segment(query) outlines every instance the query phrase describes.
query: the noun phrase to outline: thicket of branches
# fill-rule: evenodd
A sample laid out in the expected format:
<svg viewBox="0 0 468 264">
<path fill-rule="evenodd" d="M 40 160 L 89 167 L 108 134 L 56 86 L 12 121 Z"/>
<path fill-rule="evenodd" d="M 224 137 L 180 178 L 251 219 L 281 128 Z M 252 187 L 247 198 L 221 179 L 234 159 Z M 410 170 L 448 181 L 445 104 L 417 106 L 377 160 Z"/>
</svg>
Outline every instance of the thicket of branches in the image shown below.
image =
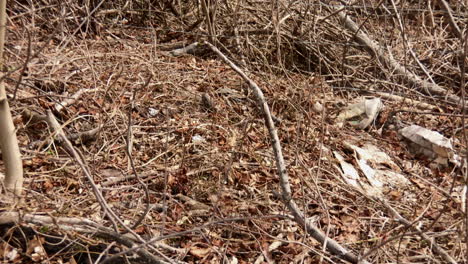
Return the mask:
<svg viewBox="0 0 468 264">
<path fill-rule="evenodd" d="M 61 42 L 68 41 L 71 32 L 77 37 L 88 37 L 109 31 L 119 37 L 119 28 L 146 29 L 153 32 L 152 39 L 155 43 L 166 44 L 181 41 L 189 45 L 191 41 L 209 40 L 214 41 L 227 51 L 242 65 L 248 64 L 250 69 L 268 69 L 273 72 L 294 71 L 321 73 L 335 87 L 342 89 L 384 90 L 403 93 L 409 96 L 415 96 L 411 86 L 401 82 L 402 76 L 395 74 L 381 62 L 371 55 L 361 52 L 369 47 L 355 41 L 355 33 L 347 29 L 337 14 L 340 9 L 344 9 L 347 16 L 355 21 L 360 31 L 367 34 L 409 70 L 456 93 L 460 93 L 461 76 L 459 68 L 462 49 L 461 29 L 466 28 L 466 6 L 463 1 L 453 2 L 448 11 L 441 1 L 425 4 L 418 1 L 361 1 L 345 7 L 337 1 L 324 2 L 318 1 L 274 1 L 267 3 L 260 1 L 174 1 L 170 0 L 160 1 L 50 1 L 44 0 L 39 2 L 17 1 L 11 5 L 11 12 L 29 19 L 28 13 L 34 13 L 34 25 L 53 34 L 53 38 Z M 406 90 L 400 87 L 406 85 Z"/>
<path fill-rule="evenodd" d="M 307 218 L 320 211 L 317 227 L 327 227 L 327 234 L 345 244 L 349 234 L 359 241 L 349 246 L 353 250 L 377 262 L 398 261 L 401 241 L 409 237 L 404 256 L 406 260 L 422 258 L 455 263 L 454 259 L 466 259 L 462 222 L 466 220 L 457 203 L 443 189 L 453 189 L 449 181 L 416 183 L 439 196 L 429 196 L 422 188 L 420 197 L 411 189 L 414 204 L 392 204 L 400 210 L 400 215 L 387 203 L 364 196 L 336 179 L 336 166 L 326 158 L 321 143 L 340 149 L 344 138 L 356 132 L 334 126 L 329 115 L 311 117 L 313 102 L 323 99 L 330 105 L 363 95 L 375 95 L 386 98 L 402 96 L 426 103 L 431 110 L 456 115 L 463 113 L 465 100 L 468 7 L 463 0 L 449 4 L 445 1 L 356 1 L 345 6 L 341 1 L 165 0 L 160 1 L 102 0 L 16 0 L 9 3 L 8 59 L 18 64 L 8 66 L 8 92 L 13 101 L 15 122 L 25 124 L 20 131 L 20 141 L 28 147 L 27 166 L 49 172 L 42 181 L 27 179 L 35 205 L 44 210 L 66 211 L 61 203 L 73 205 L 75 191 L 96 186 L 91 175 L 115 202 L 111 211 L 99 195 L 95 198 L 102 206 L 106 221 L 94 222 L 73 217 L 58 219 L 13 213 L 8 218 L 80 232 L 106 240 L 95 248 L 100 259 L 108 252 L 114 253 L 112 240 L 147 260 L 169 261 L 199 261 L 217 253 L 207 250 L 225 245 L 223 239 L 237 241 L 232 247 L 247 252 L 244 261 L 255 259 L 255 253 L 262 252 L 256 260 L 274 261 L 273 251 L 279 248 L 288 263 L 295 256 L 318 255 L 317 261 L 357 261 L 356 254 L 346 255 L 330 249 L 331 240 L 326 246 L 313 244 L 304 234 L 314 234 L 307 225 L 304 232 L 294 229 L 288 236 L 304 235 L 305 247 L 299 249 L 284 242 L 282 221 L 288 220 L 290 196 L 270 193 L 280 181 L 271 165 L 277 152 L 271 152 L 269 136 L 256 123 L 259 107 L 235 92 L 240 83 L 212 60 L 220 53 L 207 44 L 194 51 L 204 64 L 184 58 L 168 63 L 153 53 L 153 48 L 165 52 L 207 40 L 242 69 L 237 73 L 247 72 L 260 86 L 275 83 L 274 87 L 265 88 L 266 100 L 281 119 L 274 120 L 283 130 L 279 140 L 273 139 L 273 144 L 286 142 L 283 147 L 292 177 L 293 197 Z M 439 119 L 440 128 L 459 139 L 458 150 L 466 145 L 463 133 L 464 121 Z M 133 176 L 114 181 L 107 179 L 99 173 L 114 166 Z M 53 202 L 36 193 L 37 188 L 46 192 L 53 187 L 60 188 L 63 198 Z M 212 65 L 215 77 L 200 76 L 198 80 L 187 73 Z M 397 221 L 387 224 L 374 221 L 374 215 L 381 216 L 381 206 Z M 59 179 L 54 173 L 73 174 L 87 175 L 88 181 Z M 433 226 L 437 231 L 448 226 L 452 228 L 435 240 L 426 235 Z M 70 165 L 65 153 L 77 160 L 83 171 L 76 168 L 57 170 L 52 165 L 66 168 Z M 209 147 L 199 147 L 189 142 L 200 135 L 213 144 Z M 440 175 L 462 183 L 460 173 L 440 171 Z M 65 144 L 67 136 L 54 118 L 54 113 L 71 134 L 72 141 Z M 94 198 L 86 192 L 81 202 L 89 207 L 95 206 Z M 277 245 L 256 241 L 258 235 L 283 242 Z M 342 218 L 342 211 L 365 215 L 362 219 Z M 378 244 L 364 237 L 367 226 L 374 237 L 382 237 Z M 406 234 L 419 220 L 427 229 Z M 200 235 L 205 229 L 219 236 L 219 240 Z M 248 214 L 241 217 L 222 217 L 238 210 Z M 197 215 L 198 211 L 216 215 L 219 220 Z M 121 197 L 112 190 L 114 184 L 125 190 Z M 154 234 L 151 247 L 141 234 Z M 455 230 L 459 236 L 453 242 L 445 238 Z M 229 183 L 225 186 L 209 179 L 218 177 Z M 201 106 L 192 96 L 202 91 Z M 238 160 L 245 160 L 250 167 L 235 166 Z M 255 82 L 243 76 L 249 87 L 257 87 Z M 138 204 L 126 196 L 127 192 L 137 196 Z M 301 227 L 310 222 L 295 219 Z M 230 180 L 230 174 L 239 176 L 239 181 Z M 200 127 L 192 128 L 191 123 L 203 123 Z M 418 215 L 414 223 L 405 219 Z M 87 130 L 86 141 L 79 131 Z M 261 244 L 255 248 L 246 240 Z M 141 134 L 134 136 L 132 125 Z M 392 110 L 386 110 L 386 115 L 396 115 Z M 386 146 L 396 144 L 391 137 Z M 83 153 L 74 152 L 72 144 Z M 284 205 L 276 200 L 282 195 Z M 122 219 L 111 214 L 116 210 Z M 158 244 L 159 239 L 172 242 Z M 147 109 L 157 111 L 154 117 Z M 233 97 L 225 99 L 221 92 Z M 184 104 L 182 110 L 173 105 Z M 161 109 L 154 109 L 154 100 Z M 58 158 L 49 158 L 50 151 Z M 271 116 L 265 123 L 273 124 Z M 193 258 L 185 257 L 189 250 Z M 62 145 L 64 152 L 54 146 Z M 88 140 L 98 142 L 86 145 Z M 131 142 L 136 137 L 135 148 Z M 332 254 L 324 253 L 326 247 Z M 58 140 L 50 141 L 57 134 Z"/>
</svg>

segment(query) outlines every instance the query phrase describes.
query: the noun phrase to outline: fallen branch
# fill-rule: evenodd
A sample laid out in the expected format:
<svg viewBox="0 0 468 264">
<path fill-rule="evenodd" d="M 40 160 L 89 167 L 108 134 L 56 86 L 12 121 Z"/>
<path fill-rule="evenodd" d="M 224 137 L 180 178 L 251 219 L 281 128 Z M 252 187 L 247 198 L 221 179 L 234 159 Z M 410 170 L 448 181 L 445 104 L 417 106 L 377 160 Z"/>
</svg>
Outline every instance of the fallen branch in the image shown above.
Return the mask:
<svg viewBox="0 0 468 264">
<path fill-rule="evenodd" d="M 426 234 L 418 227 L 414 225 L 409 221 L 403 217 L 391 206 L 384 200 L 380 199 L 381 203 L 387 208 L 398 221 L 408 227 L 410 227 L 414 229 L 417 233 L 420 236 L 429 244 L 429 248 L 431 248 L 433 252 L 437 254 L 443 258 L 446 262 L 446 263 L 457 264 L 457 261 L 456 261 L 442 248 L 431 238 Z"/>
<path fill-rule="evenodd" d="M 54 108 L 55 108 L 56 113 L 60 113 L 64 108 L 72 104 L 81 97 L 84 93 L 93 92 L 97 90 L 98 89 L 81 89 L 78 91 L 69 98 L 63 101 L 56 104 Z"/>
<path fill-rule="evenodd" d="M 84 159 L 73 146 L 66 136 L 62 128 L 56 119 L 54 115 L 51 110 L 47 110 L 47 122 L 54 133 L 59 139 L 62 143 L 62 147 L 66 150 L 69 155 L 74 158 L 81 168 L 90 184 L 98 202 L 111 221 L 116 231 L 118 230 L 118 226 L 122 227 L 128 232 L 134 236 L 138 239 L 140 243 L 145 243 L 147 242 L 125 224 L 115 213 L 108 205 L 106 201 L 101 192 L 95 183 L 93 178 L 88 168 L 85 163 Z M 145 252 L 140 255 L 144 257 L 153 263 L 165 263 L 155 256 L 145 250 L 146 249 L 140 248 L 141 252 Z"/>
<path fill-rule="evenodd" d="M 376 92 L 374 93 L 382 98 L 383 98 L 401 103 L 402 104 L 408 104 L 413 107 L 421 108 L 422 109 L 437 110 L 438 108 L 437 106 L 419 101 L 417 100 L 411 99 L 407 97 L 403 97 L 401 96 L 383 92 Z"/>
<path fill-rule="evenodd" d="M 446 14 L 445 14 L 449 21 L 453 31 L 457 38 L 462 38 L 463 36 L 461 31 L 454 19 L 452 10 L 449 5 L 445 0 L 439 0 L 440 3 L 442 7 L 446 12 Z"/>
<path fill-rule="evenodd" d="M 139 239 L 130 234 L 120 234 L 115 232 L 109 228 L 100 225 L 86 218 L 70 217 L 53 217 L 44 215 L 28 214 L 22 214 L 18 212 L 4 212 L 0 214 L 0 225 L 11 224 L 20 224 L 24 223 L 29 224 L 33 224 L 43 226 L 53 226 L 66 231 L 73 231 L 85 234 L 92 234 L 96 237 L 107 239 L 113 239 L 130 249 L 135 248 L 135 251 L 142 257 L 150 261 L 153 261 L 155 257 L 150 253 L 138 246 Z M 151 244 L 153 246 L 179 253 L 184 254 L 186 250 L 171 247 L 158 241 Z"/>
<path fill-rule="evenodd" d="M 68 140 L 75 142 L 79 140 L 79 143 L 83 144 L 96 139 L 96 137 L 101 130 L 105 126 L 102 124 L 97 127 L 93 129 L 87 131 L 79 132 L 67 135 Z M 48 123 L 48 119 L 46 115 L 37 114 L 30 111 L 26 109 L 22 112 L 22 116 L 26 124 L 34 124 L 40 122 L 44 122 Z M 43 145 L 43 141 L 34 142 L 33 147 Z M 56 138 L 54 142 L 61 144 L 60 138 Z"/>
<path fill-rule="evenodd" d="M 262 91 L 255 82 L 250 79 L 246 74 L 213 45 L 207 42 L 204 43 L 214 52 L 227 64 L 235 71 L 248 83 L 254 94 L 257 100 L 259 107 L 262 111 L 264 116 L 265 122 L 269 132 L 275 157 L 280 183 L 282 200 L 294 216 L 294 220 L 302 227 L 316 240 L 326 247 L 326 249 L 339 258 L 354 263 L 358 263 L 358 257 L 334 240 L 326 236 L 323 232 L 310 222 L 296 204 L 291 195 L 291 188 L 289 182 L 289 178 L 283 156 L 279 138 L 272 117 L 269 107 L 265 99 Z M 367 264 L 367 261 L 361 261 L 362 264 Z"/>
<path fill-rule="evenodd" d="M 194 43 L 184 47 L 172 50 L 169 53 L 170 56 L 176 57 L 188 54 L 197 55 L 202 55 L 205 53 L 206 53 L 202 45 L 201 46 L 198 42 L 194 42 Z"/>
<path fill-rule="evenodd" d="M 376 58 L 393 72 L 400 75 L 408 82 L 416 87 L 420 90 L 428 95 L 438 95 L 446 98 L 453 103 L 459 105 L 463 99 L 456 95 L 450 93 L 445 89 L 436 84 L 434 84 L 422 79 L 418 76 L 398 63 L 391 54 L 387 54 L 384 48 L 380 46 L 374 41 L 358 27 L 355 22 L 351 20 L 347 14 L 344 11 L 344 6 L 337 6 L 333 11 L 337 13 L 346 28 L 353 32 L 355 38 L 360 44 L 365 46 L 367 52 Z"/>
</svg>

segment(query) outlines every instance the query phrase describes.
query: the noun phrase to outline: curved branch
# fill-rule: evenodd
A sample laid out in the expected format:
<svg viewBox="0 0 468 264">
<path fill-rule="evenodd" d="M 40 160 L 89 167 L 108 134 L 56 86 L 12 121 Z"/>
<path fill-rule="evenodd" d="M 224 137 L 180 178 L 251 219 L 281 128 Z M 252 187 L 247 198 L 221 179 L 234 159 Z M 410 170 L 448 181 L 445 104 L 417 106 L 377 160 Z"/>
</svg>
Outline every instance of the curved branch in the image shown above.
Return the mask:
<svg viewBox="0 0 468 264">
<path fill-rule="evenodd" d="M 449 92 L 444 88 L 436 84 L 431 83 L 423 79 L 403 66 L 392 56 L 386 52 L 384 48 L 379 45 L 374 41 L 358 27 L 354 21 L 350 19 L 348 15 L 344 12 L 342 6 L 339 6 L 331 10 L 336 12 L 344 25 L 348 30 L 352 31 L 357 42 L 365 47 L 367 52 L 371 55 L 376 57 L 379 61 L 396 73 L 402 76 L 407 82 L 412 84 L 427 95 L 436 95 L 444 97 L 454 104 L 461 105 L 462 100 L 466 100 L 454 94 Z"/>
<path fill-rule="evenodd" d="M 306 218 L 304 214 L 297 205 L 291 196 L 291 188 L 289 182 L 289 178 L 282 152 L 280 142 L 269 107 L 265 99 L 262 91 L 255 82 L 250 79 L 244 72 L 231 61 L 220 51 L 216 47 L 209 43 L 205 42 L 219 57 L 243 78 L 247 82 L 254 93 L 257 100 L 257 103 L 262 110 L 267 128 L 269 132 L 275 156 L 278 174 L 279 175 L 282 199 L 283 203 L 288 207 L 294 217 L 295 221 L 309 233 L 312 237 L 323 245 L 325 245 L 328 250 L 339 258 L 354 263 L 358 263 L 359 260 L 357 256 L 334 240 L 328 237 L 319 229 L 309 221 Z M 368 261 L 360 261 L 361 264 L 368 264 Z"/>
</svg>

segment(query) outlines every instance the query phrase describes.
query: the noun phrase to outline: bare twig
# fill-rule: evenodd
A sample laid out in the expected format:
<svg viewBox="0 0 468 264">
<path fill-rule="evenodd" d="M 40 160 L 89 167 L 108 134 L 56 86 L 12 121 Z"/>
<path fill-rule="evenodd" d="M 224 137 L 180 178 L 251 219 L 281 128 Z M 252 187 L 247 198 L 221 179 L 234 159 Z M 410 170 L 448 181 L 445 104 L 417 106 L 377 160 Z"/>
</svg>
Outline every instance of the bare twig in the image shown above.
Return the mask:
<svg viewBox="0 0 468 264">
<path fill-rule="evenodd" d="M 20 71 L 19 77 L 16 83 L 13 94 L 13 99 L 11 100 L 16 100 L 17 92 L 19 87 L 21 83 L 28 64 L 30 62 L 31 58 L 31 37 L 30 33 L 26 28 L 26 32 L 28 37 L 28 43 L 26 55 L 26 58 L 22 67 Z"/>
<path fill-rule="evenodd" d="M 446 12 L 445 14 L 449 19 L 450 24 L 457 38 L 463 38 L 462 32 L 461 31 L 454 19 L 452 10 L 449 5 L 445 0 L 439 0 L 439 3 L 440 1 L 442 7 Z"/>
<path fill-rule="evenodd" d="M 420 229 L 419 227 L 412 225 L 412 223 L 403 217 L 391 206 L 384 200 L 380 199 L 381 203 L 390 211 L 397 220 L 403 224 L 408 227 L 410 226 L 425 240 L 429 243 L 430 247 L 434 252 L 435 253 L 439 255 L 448 263 L 456 264 L 457 262 L 442 248 L 431 238 Z"/>
<path fill-rule="evenodd" d="M 63 109 L 72 104 L 77 100 L 85 93 L 97 91 L 97 89 L 81 89 L 79 90 L 69 98 L 63 101 L 58 103 L 55 105 L 55 109 L 56 113 L 60 113 Z"/>
<path fill-rule="evenodd" d="M 208 28 L 209 38 L 211 42 L 215 42 L 216 41 L 215 30 L 215 24 L 216 6 L 216 2 L 211 3 L 211 0 L 201 0 L 201 5 L 204 13 L 205 19 L 206 24 Z"/>
<path fill-rule="evenodd" d="M 348 29 L 355 33 L 355 37 L 358 42 L 366 47 L 366 50 L 373 56 L 377 57 L 384 65 L 400 75 L 410 83 L 414 85 L 419 89 L 429 95 L 433 94 L 445 97 L 453 103 L 459 105 L 461 102 L 462 98 L 454 94 L 451 94 L 445 89 L 436 84 L 433 84 L 421 78 L 404 67 L 391 56 L 388 56 L 383 47 L 379 46 L 376 42 L 369 38 L 369 36 L 359 29 L 355 22 L 350 19 L 345 12 L 337 12 L 340 18 Z M 344 7 L 339 6 L 332 10 L 338 10 Z"/>
<path fill-rule="evenodd" d="M 115 244 L 115 242 L 112 242 L 108 245 L 107 245 L 106 249 L 100 253 L 98 257 L 94 263 L 95 264 L 99 264 L 100 261 L 107 253 Z"/>
<path fill-rule="evenodd" d="M 82 23 L 80 23 L 74 32 L 63 41 L 60 44 L 58 49 L 60 53 L 65 47 L 66 47 L 77 33 L 81 30 L 82 26 L 88 23 L 89 23 L 90 18 L 97 12 L 100 7 L 105 1 L 106 0 L 101 0 L 94 8 L 94 9 L 90 11 L 88 15 L 83 19 Z"/>
<path fill-rule="evenodd" d="M 226 218 L 210 222 L 197 227 L 191 229 L 160 236 L 154 238 L 142 244 L 119 253 L 115 254 L 110 258 L 106 259 L 102 264 L 104 264 L 108 262 L 112 263 L 112 261 L 119 256 L 137 251 L 140 248 L 156 242 L 185 235 L 193 233 L 202 232 L 206 228 L 214 225 L 231 222 L 250 220 L 257 219 L 269 219 L 274 218 L 285 219 L 289 219 L 290 217 L 283 215 L 266 215 L 268 216 L 256 217 L 246 217 L 230 218 Z"/>
<path fill-rule="evenodd" d="M 390 0 L 395 13 L 401 33 L 404 42 L 407 47 L 409 52 L 411 56 L 418 65 L 419 67 L 424 73 L 431 82 L 432 84 L 436 85 L 436 84 L 429 72 L 428 72 L 426 68 L 421 62 L 416 55 L 408 40 L 403 22 L 397 7 L 394 0 Z"/>
<path fill-rule="evenodd" d="M 101 192 L 95 183 L 93 178 L 86 165 L 84 160 L 80 154 L 75 149 L 67 138 L 62 128 L 56 119 L 51 110 L 47 110 L 47 121 L 49 125 L 53 129 L 55 134 L 59 137 L 62 142 L 62 145 L 69 154 L 71 156 L 75 159 L 80 166 L 91 185 L 93 191 L 98 201 L 102 208 L 109 216 L 109 218 L 113 223 L 117 232 L 117 222 L 128 232 L 138 238 L 141 242 L 145 242 L 142 238 L 131 229 L 111 210 Z M 153 256 L 150 260 L 156 263 L 162 262 L 157 258 Z M 149 252 L 143 257 L 152 256 Z"/>
<path fill-rule="evenodd" d="M 148 214 L 150 210 L 150 198 L 148 186 L 141 180 L 136 169 L 133 158 L 132 153 L 132 141 L 133 137 L 132 128 L 132 113 L 135 106 L 135 101 L 137 90 L 134 90 L 132 96 L 131 107 L 128 114 L 128 116 L 127 141 L 126 139 L 127 147 L 125 148 L 129 161 L 129 163 L 134 174 L 139 183 L 142 185 L 145 193 L 146 203 L 145 211 L 144 212 L 133 225 L 132 229 L 136 228 L 137 226 L 141 224 Z M 151 74 L 141 89 L 143 89 L 149 85 L 151 79 L 153 78 Z"/>
<path fill-rule="evenodd" d="M 467 192 L 468 186 L 468 134 L 466 129 L 464 129 L 462 137 L 464 142 L 465 148 L 464 164 L 461 169 L 462 176 L 464 180 L 464 186 L 462 194 L 464 201 L 465 225 L 465 243 L 467 251 L 468 249 L 468 190 Z M 468 55 L 468 33 L 465 29 L 464 35 L 465 33 L 464 39 L 461 35 L 460 39 L 461 45 L 463 52 L 461 58 L 461 68 L 460 66 L 461 75 L 460 88 L 462 96 L 465 100 L 466 96 L 466 88 L 465 86 L 466 82 L 465 78 L 466 66 L 465 60 Z M 466 103 L 467 102 L 463 101 L 462 108 L 462 112 L 464 115 L 462 118 L 462 127 L 465 127 L 466 123 L 466 119 L 465 113 L 466 107 Z"/>
<path fill-rule="evenodd" d="M 137 247 L 139 239 L 130 234 L 124 235 L 115 232 L 109 228 L 100 225 L 86 218 L 64 217 L 54 217 L 42 215 L 28 214 L 24 214 L 16 212 L 4 212 L 0 214 L 0 225 L 12 223 L 22 223 L 35 224 L 44 226 L 49 225 L 53 225 L 63 230 L 80 232 L 81 233 L 92 234 L 98 237 L 105 238 L 111 238 L 131 249 L 133 249 L 132 252 L 136 252 L 149 261 L 156 261 L 153 263 L 166 263 L 160 261 L 150 253 L 141 247 Z M 152 246 L 160 246 L 153 242 Z"/>
<path fill-rule="evenodd" d="M 264 115 L 265 123 L 269 131 L 273 149 L 275 156 L 277 169 L 280 182 L 282 201 L 286 205 L 293 215 L 296 222 L 310 234 L 315 239 L 323 245 L 326 244 L 326 249 L 341 259 L 354 263 L 358 263 L 358 258 L 351 252 L 339 244 L 334 240 L 328 237 L 319 229 L 309 221 L 294 201 L 291 195 L 291 188 L 289 182 L 289 178 L 282 152 L 280 142 L 269 107 L 265 99 L 262 91 L 255 82 L 254 82 L 238 67 L 214 46 L 211 44 L 206 42 L 207 45 L 227 64 L 243 78 L 248 83 L 254 94 L 257 100 L 257 102 Z M 361 263 L 368 263 L 367 260 Z"/>
</svg>

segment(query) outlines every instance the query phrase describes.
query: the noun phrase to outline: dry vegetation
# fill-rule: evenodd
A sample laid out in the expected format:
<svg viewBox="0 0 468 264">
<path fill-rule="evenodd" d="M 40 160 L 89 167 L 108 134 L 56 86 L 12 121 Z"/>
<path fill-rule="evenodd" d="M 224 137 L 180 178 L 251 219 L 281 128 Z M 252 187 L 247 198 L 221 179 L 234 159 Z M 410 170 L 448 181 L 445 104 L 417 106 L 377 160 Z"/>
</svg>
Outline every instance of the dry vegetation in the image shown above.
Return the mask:
<svg viewBox="0 0 468 264">
<path fill-rule="evenodd" d="M 431 94 L 407 80 L 369 52 L 341 22 L 334 2 L 304 1 L 223 1 L 201 0 L 172 1 L 128 0 L 106 1 L 22 1 L 10 1 L 6 52 L 8 73 L 6 82 L 22 152 L 26 172 L 24 202 L 16 207 L 0 203 L 0 212 L 19 212 L 23 217 L 14 223 L 0 222 L 0 258 L 8 264 L 8 252 L 18 251 L 17 263 L 95 263 L 127 249 L 142 242 L 130 236 L 123 223 L 145 240 L 161 238 L 158 243 L 137 253 L 110 259 L 110 263 L 142 263 L 152 257 L 172 263 L 345 263 L 325 249 L 293 221 L 282 201 L 270 136 L 249 85 L 207 48 L 194 55 L 171 56 L 169 51 L 195 42 L 210 41 L 245 70 L 263 91 L 274 116 L 290 178 L 293 197 L 305 215 L 331 238 L 360 256 L 371 250 L 366 259 L 371 263 L 447 263 L 446 259 L 413 229 L 398 221 L 385 205 L 344 183 L 332 152 L 336 150 L 352 162 L 354 155 L 343 146 L 343 141 L 374 144 L 389 154 L 412 182 L 406 189 L 386 189 L 387 202 L 414 226 L 418 227 L 459 264 L 467 261 L 466 213 L 462 212 L 460 192 L 463 183 L 462 172 L 456 168 L 432 168 L 428 160 L 411 155 L 388 124 L 396 119 L 407 124 L 418 124 L 454 139 L 454 146 L 461 155 L 467 154 L 462 104 L 440 94 Z M 359 27 L 409 71 L 444 88 L 446 92 L 463 98 L 467 75 L 463 65 L 467 62 L 463 49 L 466 43 L 453 26 L 453 21 L 466 37 L 467 3 L 460 1 L 451 4 L 453 19 L 439 1 L 355 1 L 345 9 Z M 373 127 L 365 131 L 335 125 L 334 119 L 342 107 L 362 96 L 381 96 L 393 94 L 431 104 L 430 111 L 383 97 L 386 107 Z M 86 163 L 107 204 L 123 222 L 117 224 L 102 208 L 81 168 L 54 137 L 47 122 L 34 122 L 32 117 L 45 114 L 51 109 L 69 136 L 96 129 L 89 138 L 75 138 L 71 141 Z M 84 93 L 62 109 L 55 107 L 80 91 Z M 318 102 L 324 107 L 323 113 L 314 108 Z M 44 249 L 34 254 L 34 246 Z M 45 218 L 31 218 L 32 213 Z"/>
</svg>

